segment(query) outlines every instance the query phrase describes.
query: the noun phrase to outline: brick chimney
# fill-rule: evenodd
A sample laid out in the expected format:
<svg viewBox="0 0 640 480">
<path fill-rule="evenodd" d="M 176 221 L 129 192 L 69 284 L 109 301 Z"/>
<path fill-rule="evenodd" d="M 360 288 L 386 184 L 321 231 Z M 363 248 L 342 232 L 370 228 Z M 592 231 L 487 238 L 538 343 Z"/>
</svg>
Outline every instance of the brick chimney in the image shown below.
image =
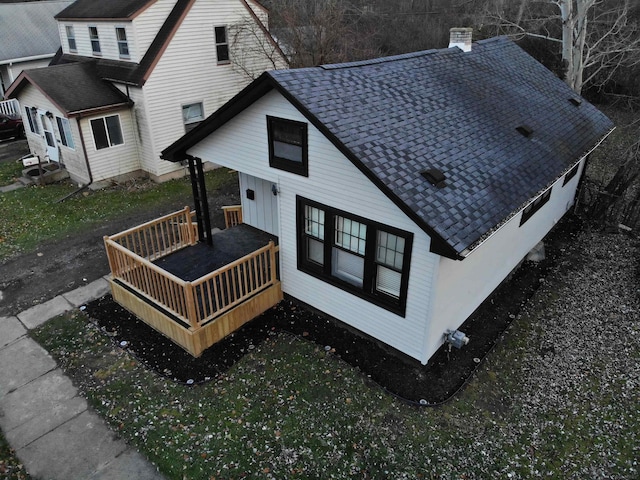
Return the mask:
<svg viewBox="0 0 640 480">
<path fill-rule="evenodd" d="M 456 47 L 460 48 L 463 52 L 467 52 L 471 51 L 472 47 L 472 28 L 450 28 L 450 37 L 449 48 Z"/>
</svg>

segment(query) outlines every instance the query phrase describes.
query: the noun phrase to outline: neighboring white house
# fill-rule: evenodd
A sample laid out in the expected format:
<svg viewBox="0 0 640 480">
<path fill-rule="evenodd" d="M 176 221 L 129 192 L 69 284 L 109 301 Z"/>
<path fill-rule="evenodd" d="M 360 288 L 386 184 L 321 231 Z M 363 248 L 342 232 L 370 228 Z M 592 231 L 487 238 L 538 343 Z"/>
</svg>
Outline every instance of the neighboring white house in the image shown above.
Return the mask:
<svg viewBox="0 0 640 480">
<path fill-rule="evenodd" d="M 0 3 L 0 99 L 2 99 L 7 88 L 18 76 L 22 70 L 47 66 L 60 46 L 57 23 L 54 18 L 56 14 L 73 2 L 69 0 L 62 1 L 50 0 L 51 1 L 8 3 Z"/>
<path fill-rule="evenodd" d="M 457 329 L 572 206 L 587 155 L 614 129 L 610 120 L 512 42 L 500 37 L 471 44 L 470 37 L 456 47 L 352 63 L 267 72 L 199 126 L 162 152 L 171 161 L 213 162 L 239 171 L 244 222 L 279 236 L 282 291 L 425 363 L 443 343 L 446 331 Z"/>
<path fill-rule="evenodd" d="M 161 160 L 160 151 L 213 112 L 266 69 L 285 67 L 284 57 L 267 31 L 268 12 L 254 0 L 128 0 L 113 2 L 97 2 L 93 0 L 78 0 L 56 15 L 62 48 L 49 67 L 24 71 L 8 89 L 7 96 L 20 100 L 30 150 L 41 158 L 62 163 L 74 181 L 83 184 L 144 173 L 159 182 L 184 173 L 180 165 Z M 255 27 L 250 33 L 246 28 L 247 23 Z"/>
</svg>

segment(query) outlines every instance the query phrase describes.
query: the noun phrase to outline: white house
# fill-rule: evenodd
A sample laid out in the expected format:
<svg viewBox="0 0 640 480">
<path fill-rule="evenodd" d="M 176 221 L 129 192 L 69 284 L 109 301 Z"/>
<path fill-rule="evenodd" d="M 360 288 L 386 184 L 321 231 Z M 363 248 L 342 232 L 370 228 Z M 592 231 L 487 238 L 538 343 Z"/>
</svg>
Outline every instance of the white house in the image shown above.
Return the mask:
<svg viewBox="0 0 640 480">
<path fill-rule="evenodd" d="M 4 95 L 6 89 L 18 76 L 22 70 L 47 66 L 60 46 L 57 23 L 53 16 L 71 4 L 71 0 L 60 1 L 56 0 L 51 0 L 43 2 L 0 3 L 0 100 Z"/>
<path fill-rule="evenodd" d="M 163 157 L 172 161 L 214 162 L 238 171 L 245 223 L 279 236 L 281 287 L 286 294 L 314 307 L 424 363 L 442 346 L 447 331 L 457 329 L 572 206 L 587 155 L 613 130 L 612 122 L 507 38 L 495 38 L 471 44 L 470 37 L 455 47 L 352 63 L 267 72 L 199 126 L 163 151 Z"/>
<path fill-rule="evenodd" d="M 20 100 L 30 149 L 41 158 L 62 163 L 74 181 L 85 184 L 97 181 L 145 173 L 158 182 L 184 173 L 182 166 L 159 159 L 161 150 L 213 112 L 267 68 L 286 67 L 283 55 L 267 31 L 268 13 L 256 0 L 125 0 L 114 2 L 99 2 L 92 0 L 78 0 L 55 16 L 63 47 L 49 67 L 24 71 L 8 89 L 7 96 Z"/>
</svg>

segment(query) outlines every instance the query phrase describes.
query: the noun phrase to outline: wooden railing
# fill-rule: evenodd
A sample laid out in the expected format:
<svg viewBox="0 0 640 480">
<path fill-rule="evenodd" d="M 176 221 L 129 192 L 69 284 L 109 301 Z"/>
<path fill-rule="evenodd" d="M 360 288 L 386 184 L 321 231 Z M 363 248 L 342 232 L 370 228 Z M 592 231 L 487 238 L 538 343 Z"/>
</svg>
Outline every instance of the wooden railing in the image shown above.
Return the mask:
<svg viewBox="0 0 640 480">
<path fill-rule="evenodd" d="M 179 212 L 104 239 L 112 276 L 146 298 L 164 308 L 195 331 L 256 294 L 277 282 L 276 255 L 278 248 L 273 242 L 192 282 L 185 281 L 150 262 L 174 251 L 181 245 L 185 246 L 195 235 L 189 208 Z"/>
<path fill-rule="evenodd" d="M 123 247 L 127 250 L 145 259 L 153 261 L 188 246 L 193 245 L 198 241 L 197 225 L 194 221 L 194 215 L 188 207 L 184 209 L 140 225 L 109 237 L 105 237 Z"/>
<path fill-rule="evenodd" d="M 225 221 L 225 227 L 228 228 L 243 223 L 242 209 L 242 205 L 234 205 L 230 206 L 223 206 L 222 209 L 224 213 Z"/>
</svg>

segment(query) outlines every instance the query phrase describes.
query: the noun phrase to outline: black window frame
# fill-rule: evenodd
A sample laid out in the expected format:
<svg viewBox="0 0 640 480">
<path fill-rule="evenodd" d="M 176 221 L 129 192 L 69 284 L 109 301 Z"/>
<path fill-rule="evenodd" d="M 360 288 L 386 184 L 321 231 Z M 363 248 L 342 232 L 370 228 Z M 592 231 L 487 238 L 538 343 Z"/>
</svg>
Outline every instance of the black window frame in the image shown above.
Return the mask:
<svg viewBox="0 0 640 480">
<path fill-rule="evenodd" d="M 413 239 L 412 233 L 353 214 L 297 195 L 296 199 L 297 260 L 297 269 L 352 294 L 384 309 L 404 317 L 406 313 L 407 296 L 409 279 Z M 333 264 L 333 250 L 340 247 L 335 244 L 335 217 L 342 217 L 366 225 L 366 235 L 362 287 L 341 279 L 332 273 Z M 376 253 L 378 249 L 378 232 L 385 232 L 404 239 L 404 249 L 401 269 L 397 271 L 401 274 L 399 294 L 398 298 L 377 288 L 376 283 L 377 274 L 380 263 Z M 322 245 L 323 253 L 323 264 L 313 261 L 308 254 L 308 239 L 312 238 L 317 241 L 317 237 L 307 234 L 305 212 L 307 206 L 319 209 L 324 212 L 323 235 Z"/>
<path fill-rule="evenodd" d="M 216 49 L 216 58 L 217 64 L 222 65 L 231 64 L 230 55 L 228 39 L 228 31 L 226 25 L 219 25 L 214 27 L 214 38 Z"/>
<path fill-rule="evenodd" d="M 532 202 L 523 209 L 520 224 L 521 227 L 525 223 L 538 211 L 549 201 L 552 192 L 552 188 L 549 188 Z"/>
<path fill-rule="evenodd" d="M 564 177 L 563 183 L 563 187 L 574 177 L 575 177 L 578 172 L 579 168 L 580 168 L 581 162 L 579 162 L 566 173 Z"/>
<path fill-rule="evenodd" d="M 279 117 L 267 116 L 267 124 L 269 151 L 269 165 L 273 168 L 282 170 L 302 176 L 308 177 L 308 128 L 307 123 L 286 119 Z M 285 158 L 276 156 L 274 145 L 274 141 L 277 141 L 301 147 L 301 157 L 300 161 Z M 298 129 L 300 133 L 300 141 L 296 143 L 288 141 L 279 134 L 277 129 L 279 125 L 285 127 Z"/>
</svg>

